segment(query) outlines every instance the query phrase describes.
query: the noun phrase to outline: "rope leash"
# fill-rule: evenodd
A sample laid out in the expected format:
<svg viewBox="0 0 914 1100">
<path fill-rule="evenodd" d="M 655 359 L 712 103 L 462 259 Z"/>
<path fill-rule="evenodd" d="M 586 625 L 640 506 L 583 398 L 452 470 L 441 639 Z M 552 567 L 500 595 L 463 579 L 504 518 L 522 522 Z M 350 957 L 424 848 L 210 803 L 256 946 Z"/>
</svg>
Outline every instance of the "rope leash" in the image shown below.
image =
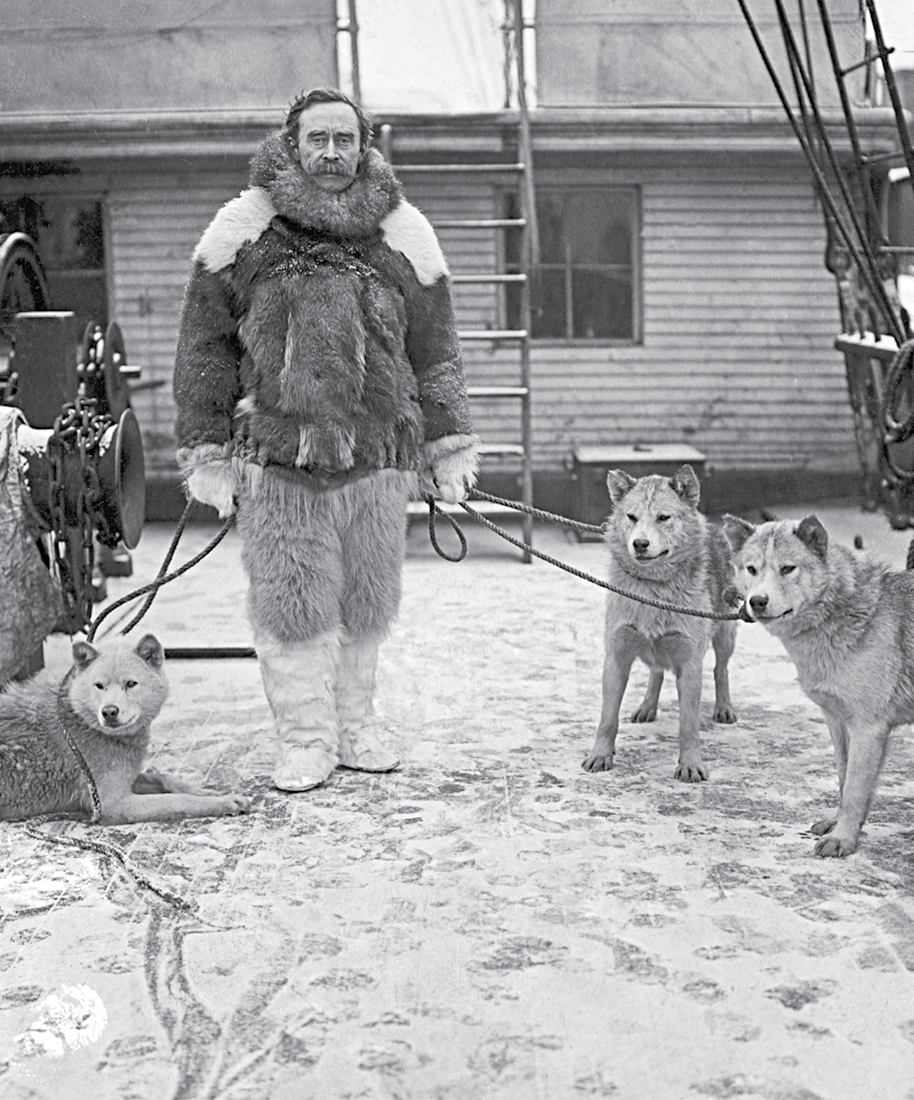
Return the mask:
<svg viewBox="0 0 914 1100">
<path fill-rule="evenodd" d="M 439 556 L 452 563 L 457 563 L 463 560 L 466 556 L 468 549 L 467 539 L 456 520 L 437 506 L 432 496 L 426 495 L 424 499 L 429 506 L 428 525 L 429 537 L 431 544 Z M 450 555 L 443 550 L 438 541 L 436 527 L 436 517 L 443 517 L 451 526 L 460 541 L 461 549 L 457 555 Z"/>
<path fill-rule="evenodd" d="M 185 899 L 162 886 L 155 883 L 142 872 L 130 864 L 126 853 L 115 846 L 104 842 L 42 831 L 38 826 L 49 822 L 70 820 L 83 821 L 84 819 L 75 814 L 62 813 L 45 815 L 23 822 L 25 832 L 39 840 L 98 853 L 116 860 L 133 883 L 150 891 L 172 906 L 188 913 L 195 913 L 195 906 Z"/>
<path fill-rule="evenodd" d="M 584 533 L 605 534 L 605 524 L 595 525 L 581 522 L 556 514 L 501 497 L 490 495 L 474 489 L 470 493 L 471 497 L 526 513 L 537 519 L 559 523 L 571 529 Z"/>
<path fill-rule="evenodd" d="M 192 568 L 216 548 L 225 537 L 234 522 L 234 515 L 225 521 L 217 534 L 205 548 L 171 573 L 167 572 L 187 523 L 194 501 L 192 497 L 188 502 L 176 528 L 171 544 L 155 579 L 151 582 L 118 599 L 112 603 L 93 620 L 87 633 L 87 640 L 91 642 L 101 622 L 116 609 L 140 596 L 148 593 L 148 597 L 139 611 L 121 633 L 127 634 L 138 623 L 148 610 L 160 588 L 181 576 Z"/>
<path fill-rule="evenodd" d="M 623 597 L 649 606 L 679 614 L 721 621 L 750 621 L 742 609 L 738 612 L 724 613 L 688 608 L 634 594 L 537 550 L 509 533 L 483 516 L 464 501 L 459 505 L 469 516 L 482 524 L 516 547 L 571 574 Z M 498 504 L 582 531 L 603 533 L 604 527 L 585 524 L 517 502 L 473 490 L 469 493 L 472 498 Z M 426 497 L 429 507 L 429 529 L 433 534 L 436 515 L 447 519 L 456 530 L 460 531 L 459 526 L 453 518 L 438 507 L 433 498 Z M 444 554 L 438 547 L 436 538 L 432 538 L 432 544 L 438 553 L 447 560 L 454 562 L 462 560 L 466 553 L 466 537 L 460 532 L 462 551 L 458 558 Z M 733 604 L 738 597 L 735 590 L 727 589 L 725 593 L 726 602 Z"/>
</svg>

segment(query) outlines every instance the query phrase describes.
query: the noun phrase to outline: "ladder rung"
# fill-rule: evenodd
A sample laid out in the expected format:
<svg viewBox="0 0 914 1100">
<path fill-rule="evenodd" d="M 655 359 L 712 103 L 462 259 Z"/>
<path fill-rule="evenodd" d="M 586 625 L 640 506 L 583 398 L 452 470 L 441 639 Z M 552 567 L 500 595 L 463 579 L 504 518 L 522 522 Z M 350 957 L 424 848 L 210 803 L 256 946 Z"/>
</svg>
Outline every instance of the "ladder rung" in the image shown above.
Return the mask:
<svg viewBox="0 0 914 1100">
<path fill-rule="evenodd" d="M 517 283 L 526 282 L 527 278 L 526 274 L 522 273 L 513 273 L 509 274 L 456 274 L 451 276 L 452 283 L 490 283 L 494 284 Z"/>
<path fill-rule="evenodd" d="M 436 229 L 461 229 L 516 228 L 524 228 L 527 224 L 527 220 L 522 218 L 516 219 L 476 219 L 454 220 L 437 220 L 433 223 Z"/>
<path fill-rule="evenodd" d="M 468 397 L 479 398 L 523 398 L 530 395 L 530 387 L 522 386 L 468 386 L 467 391 Z"/>
<path fill-rule="evenodd" d="M 524 456 L 526 452 L 524 447 L 519 444 L 496 443 L 486 444 L 480 444 L 479 451 L 481 455 L 509 455 Z"/>
<path fill-rule="evenodd" d="M 395 173 L 409 172 L 414 173 L 469 173 L 473 174 L 486 173 L 512 173 L 523 172 L 526 167 L 524 163 L 495 163 L 435 164 L 407 164 L 393 163 L 392 167 Z"/>
<path fill-rule="evenodd" d="M 458 332 L 458 337 L 463 340 L 474 341 L 499 340 L 523 340 L 527 338 L 528 334 L 526 330 L 464 330 Z"/>
</svg>

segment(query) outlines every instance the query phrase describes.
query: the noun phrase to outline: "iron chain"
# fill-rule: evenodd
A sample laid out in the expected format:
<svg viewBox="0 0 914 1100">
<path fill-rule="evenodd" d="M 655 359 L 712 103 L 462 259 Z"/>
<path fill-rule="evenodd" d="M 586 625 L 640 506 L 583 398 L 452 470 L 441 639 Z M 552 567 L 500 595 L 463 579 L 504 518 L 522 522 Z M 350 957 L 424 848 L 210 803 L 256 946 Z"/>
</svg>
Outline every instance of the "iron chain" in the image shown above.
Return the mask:
<svg viewBox="0 0 914 1100">
<path fill-rule="evenodd" d="M 48 456 L 51 470 L 49 490 L 52 527 L 52 559 L 59 578 L 67 627 L 70 634 L 82 630 L 91 620 L 93 602 L 94 532 L 98 531 L 100 540 L 108 544 L 114 536 L 100 508 L 102 493 L 97 466 L 101 439 L 112 423 L 110 417 L 96 413 L 97 402 L 78 393 L 74 401 L 63 406 L 48 443 Z M 67 469 L 75 461 L 76 469 L 74 500 L 67 500 Z"/>
</svg>

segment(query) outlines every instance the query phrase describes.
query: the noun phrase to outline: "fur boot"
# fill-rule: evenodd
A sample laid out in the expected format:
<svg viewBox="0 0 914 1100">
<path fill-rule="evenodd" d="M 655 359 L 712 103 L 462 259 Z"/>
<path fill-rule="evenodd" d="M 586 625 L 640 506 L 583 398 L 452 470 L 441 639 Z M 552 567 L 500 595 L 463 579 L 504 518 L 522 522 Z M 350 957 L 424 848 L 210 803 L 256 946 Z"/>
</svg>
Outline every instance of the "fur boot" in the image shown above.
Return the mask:
<svg viewBox="0 0 914 1100">
<path fill-rule="evenodd" d="M 336 702 L 340 725 L 340 743 L 339 764 L 344 767 L 371 772 L 388 772 L 398 767 L 400 762 L 397 756 L 382 744 L 379 735 L 380 725 L 375 715 L 373 706 L 380 635 L 363 635 L 344 639 L 341 647 L 336 697 Z"/>
<path fill-rule="evenodd" d="M 272 777 L 275 787 L 285 791 L 304 791 L 324 783 L 335 770 L 339 757 L 339 727 L 334 698 L 339 648 L 338 631 L 330 631 L 304 642 L 258 642 L 257 650 L 266 695 L 274 715 L 280 746 L 280 754 Z"/>
</svg>

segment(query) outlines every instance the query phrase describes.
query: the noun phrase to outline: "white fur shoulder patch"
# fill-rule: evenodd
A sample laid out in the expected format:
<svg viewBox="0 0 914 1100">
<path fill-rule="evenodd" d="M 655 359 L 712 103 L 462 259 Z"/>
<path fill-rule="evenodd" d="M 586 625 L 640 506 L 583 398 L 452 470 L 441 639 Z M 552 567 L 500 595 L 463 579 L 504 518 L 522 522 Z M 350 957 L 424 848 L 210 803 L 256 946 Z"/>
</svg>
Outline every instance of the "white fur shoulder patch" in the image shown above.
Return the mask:
<svg viewBox="0 0 914 1100">
<path fill-rule="evenodd" d="M 440 277 L 448 275 L 448 267 L 436 235 L 427 218 L 413 205 L 404 200 L 381 221 L 380 226 L 385 242 L 390 248 L 402 254 L 410 261 L 421 284 L 431 287 Z"/>
<path fill-rule="evenodd" d="M 257 240 L 268 227 L 276 212 L 267 190 L 253 186 L 228 202 L 219 210 L 205 231 L 193 254 L 193 261 L 200 260 L 209 271 L 216 273 L 232 263 L 242 245 L 248 242 Z"/>
</svg>

